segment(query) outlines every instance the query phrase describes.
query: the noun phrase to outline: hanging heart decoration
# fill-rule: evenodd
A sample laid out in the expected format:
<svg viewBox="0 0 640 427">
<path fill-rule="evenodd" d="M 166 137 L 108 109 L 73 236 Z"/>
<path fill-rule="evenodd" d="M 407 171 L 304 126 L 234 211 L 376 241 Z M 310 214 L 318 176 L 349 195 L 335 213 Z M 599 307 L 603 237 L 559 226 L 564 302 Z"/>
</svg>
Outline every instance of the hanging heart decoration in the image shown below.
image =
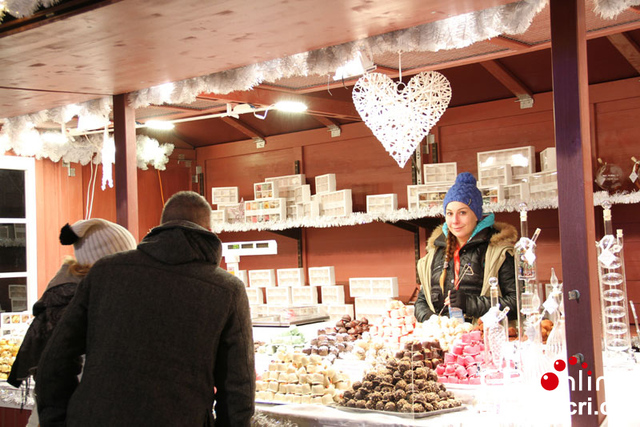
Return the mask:
<svg viewBox="0 0 640 427">
<path fill-rule="evenodd" d="M 360 116 L 386 150 L 396 161 L 400 167 L 404 167 L 418 145 L 440 118 L 446 109 L 451 99 L 451 86 L 445 76 L 435 71 L 418 73 L 406 84 L 392 81 L 388 76 L 378 73 L 369 73 L 362 76 L 356 83 L 352 92 L 353 101 Z"/>
</svg>

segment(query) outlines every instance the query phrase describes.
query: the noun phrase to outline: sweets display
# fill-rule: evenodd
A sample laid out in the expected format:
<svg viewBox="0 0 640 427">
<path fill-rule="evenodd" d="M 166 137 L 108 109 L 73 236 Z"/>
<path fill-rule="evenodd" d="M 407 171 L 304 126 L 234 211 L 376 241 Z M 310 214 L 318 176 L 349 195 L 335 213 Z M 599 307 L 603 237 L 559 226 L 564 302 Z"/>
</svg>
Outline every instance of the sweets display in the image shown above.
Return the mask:
<svg viewBox="0 0 640 427">
<path fill-rule="evenodd" d="M 417 324 L 413 336 L 415 339 L 426 340 L 437 340 L 444 350 L 449 350 L 452 346 L 453 342 L 464 334 L 470 331 L 475 327 L 467 322 L 461 323 L 456 320 L 447 317 L 432 315 L 427 321 Z"/>
<path fill-rule="evenodd" d="M 11 368 L 20 347 L 21 340 L 12 338 L 2 338 L 0 341 L 0 380 L 6 380 L 11 372 Z"/>
<path fill-rule="evenodd" d="M 462 334 L 460 338 L 456 339 L 448 352 L 444 356 L 444 363 L 438 365 L 436 369 L 438 377 L 438 381 L 442 383 L 467 384 L 477 385 L 481 383 L 480 374 L 481 367 L 484 360 L 484 344 L 481 330 L 473 330 L 473 331 Z"/>
<path fill-rule="evenodd" d="M 355 381 L 338 402 L 339 405 L 348 407 L 392 412 L 421 413 L 461 406 L 461 402 L 441 383 L 437 383 L 437 374 L 434 370 L 439 364 L 432 359 L 434 354 L 442 351 L 437 342 L 427 342 L 413 341 L 405 343 L 401 359 L 390 358 L 373 370 L 366 372 L 362 381 Z"/>
<path fill-rule="evenodd" d="M 374 321 L 370 329 L 371 337 L 380 337 L 389 342 L 400 343 L 404 337 L 412 336 L 411 335 L 416 327 L 417 322 L 412 310 L 405 306 L 401 301 L 393 300 L 388 303 L 384 314 Z"/>
<path fill-rule="evenodd" d="M 269 365 L 268 370 L 258 377 L 256 383 L 256 399 L 260 401 L 271 402 L 311 404 L 327 405 L 338 400 L 342 391 L 348 389 L 351 383 L 347 375 L 333 368 L 328 361 L 317 355 L 307 355 L 301 352 L 290 352 L 279 350 L 274 359 Z"/>
</svg>

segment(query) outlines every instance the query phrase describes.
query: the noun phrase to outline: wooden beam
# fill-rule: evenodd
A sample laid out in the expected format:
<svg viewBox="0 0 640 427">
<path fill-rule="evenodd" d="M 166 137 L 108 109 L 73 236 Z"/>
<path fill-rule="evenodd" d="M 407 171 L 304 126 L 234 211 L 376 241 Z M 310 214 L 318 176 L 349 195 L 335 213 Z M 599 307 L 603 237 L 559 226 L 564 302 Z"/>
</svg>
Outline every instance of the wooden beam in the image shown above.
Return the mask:
<svg viewBox="0 0 640 427">
<path fill-rule="evenodd" d="M 531 101 L 533 98 L 533 93 L 528 87 L 509 70 L 496 60 L 486 61 L 478 63 L 485 68 L 488 72 L 517 97 L 522 101 L 526 99 Z"/>
<path fill-rule="evenodd" d="M 486 41 L 491 44 L 502 47 L 512 50 L 518 50 L 527 49 L 531 47 L 531 45 L 520 41 L 505 37 L 500 35 L 501 36 L 494 37 L 487 40 Z"/>
<path fill-rule="evenodd" d="M 140 239 L 139 233 L 138 200 L 137 162 L 136 153 L 136 134 L 135 111 L 129 104 L 127 100 L 127 94 L 113 95 L 113 110 L 115 153 L 114 175 L 116 199 L 116 219 L 117 223 L 128 229 L 139 242 Z"/>
<path fill-rule="evenodd" d="M 245 135 L 251 138 L 259 138 L 264 140 L 265 136 L 250 126 L 237 119 L 230 117 L 221 117 L 220 119 L 225 123 L 240 131 Z"/>
<path fill-rule="evenodd" d="M 555 137 L 558 177 L 558 209 L 561 245 L 567 352 L 568 357 L 576 356 L 581 363 L 568 366 L 568 375 L 575 379 L 582 375 L 581 362 L 587 363 L 595 378 L 603 376 L 599 291 L 597 276 L 596 240 L 593 201 L 593 182 L 590 145 L 585 10 L 585 0 L 550 0 L 550 11 Z M 578 406 L 583 402 L 590 402 L 596 410 L 595 414 L 576 411 L 572 412 L 572 426 L 599 426 L 604 417 L 600 407 L 604 400 L 604 386 L 597 390 L 585 387 L 576 387 L 569 390 L 571 402 Z"/>
<path fill-rule="evenodd" d="M 314 120 L 315 119 L 322 124 L 327 127 L 337 126 L 338 127 L 340 126 L 338 122 L 335 120 L 327 117 L 321 116 L 313 116 Z"/>
<path fill-rule="evenodd" d="M 620 33 L 618 34 L 614 34 L 607 36 L 608 39 L 612 44 L 625 58 L 640 75 L 640 46 L 630 37 L 625 33 Z"/>
<path fill-rule="evenodd" d="M 222 100 L 229 102 L 245 103 L 261 107 L 267 107 L 283 100 L 304 102 L 307 106 L 307 113 L 320 116 L 342 118 L 354 120 L 361 120 L 352 102 L 335 100 L 326 98 L 310 97 L 305 97 L 297 94 L 277 92 L 272 90 L 267 90 L 260 88 L 255 88 L 249 91 L 240 92 L 238 91 L 223 95 L 210 93 L 197 95 L 199 99 Z"/>
</svg>

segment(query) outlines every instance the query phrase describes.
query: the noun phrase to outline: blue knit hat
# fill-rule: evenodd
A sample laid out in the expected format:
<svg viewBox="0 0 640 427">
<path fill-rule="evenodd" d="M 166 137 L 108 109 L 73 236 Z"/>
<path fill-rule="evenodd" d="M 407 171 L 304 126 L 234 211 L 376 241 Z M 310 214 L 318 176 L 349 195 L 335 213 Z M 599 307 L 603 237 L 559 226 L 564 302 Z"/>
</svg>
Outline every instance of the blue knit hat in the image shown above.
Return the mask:
<svg viewBox="0 0 640 427">
<path fill-rule="evenodd" d="M 466 204 L 475 214 L 479 222 L 482 218 L 482 204 L 483 202 L 481 192 L 477 187 L 475 178 L 470 172 L 463 172 L 458 175 L 454 184 L 447 192 L 443 204 L 445 216 L 447 205 L 451 202 L 456 201 Z"/>
</svg>

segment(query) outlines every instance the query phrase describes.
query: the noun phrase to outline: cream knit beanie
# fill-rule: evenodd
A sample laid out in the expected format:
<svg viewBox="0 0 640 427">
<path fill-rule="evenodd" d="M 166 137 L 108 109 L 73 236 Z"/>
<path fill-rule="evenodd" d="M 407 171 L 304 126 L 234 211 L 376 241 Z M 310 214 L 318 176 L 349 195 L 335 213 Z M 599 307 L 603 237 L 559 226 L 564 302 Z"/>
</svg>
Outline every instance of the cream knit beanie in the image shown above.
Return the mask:
<svg viewBox="0 0 640 427">
<path fill-rule="evenodd" d="M 136 248 L 136 242 L 132 234 L 125 228 L 115 223 L 102 219 L 80 220 L 72 225 L 67 224 L 61 229 L 60 238 L 61 245 L 69 245 L 73 244 L 74 248 L 75 258 L 79 264 L 91 266 L 102 257 L 124 251 L 131 250 Z"/>
</svg>

